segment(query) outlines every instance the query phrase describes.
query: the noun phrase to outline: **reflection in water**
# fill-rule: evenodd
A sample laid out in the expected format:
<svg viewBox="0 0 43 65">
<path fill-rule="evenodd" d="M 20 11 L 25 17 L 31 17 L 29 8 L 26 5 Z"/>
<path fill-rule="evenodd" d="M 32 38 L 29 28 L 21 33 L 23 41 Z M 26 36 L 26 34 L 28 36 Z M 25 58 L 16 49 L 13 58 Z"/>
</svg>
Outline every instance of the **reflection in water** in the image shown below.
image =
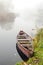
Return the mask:
<svg viewBox="0 0 43 65">
<path fill-rule="evenodd" d="M 43 27 L 43 3 L 41 3 L 38 8 L 38 12 L 36 22 L 37 27 L 39 28 Z"/>
<path fill-rule="evenodd" d="M 12 5 L 12 0 L 3 0 L 5 1 L 1 0 L 0 1 L 0 24 L 1 28 L 3 28 L 7 30 L 11 29 L 16 16 L 14 12 L 13 13 L 14 5 Z M 13 6 L 13 10 L 12 8 Z"/>
<path fill-rule="evenodd" d="M 14 13 L 2 12 L 4 13 L 0 13 L 0 26 L 5 29 L 7 30 L 11 29 L 15 19 L 15 14 Z"/>
</svg>

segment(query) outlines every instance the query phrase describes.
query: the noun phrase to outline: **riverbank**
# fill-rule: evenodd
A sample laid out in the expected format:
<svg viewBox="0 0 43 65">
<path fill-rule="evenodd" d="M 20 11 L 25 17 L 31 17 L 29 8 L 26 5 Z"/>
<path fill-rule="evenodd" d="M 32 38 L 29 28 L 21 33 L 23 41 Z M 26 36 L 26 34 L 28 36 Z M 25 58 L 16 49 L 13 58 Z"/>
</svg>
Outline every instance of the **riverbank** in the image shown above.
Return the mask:
<svg viewBox="0 0 43 65">
<path fill-rule="evenodd" d="M 43 65 L 43 28 L 39 29 L 33 40 L 33 44 L 34 52 L 34 56 L 27 61 L 27 65 Z M 18 63 L 15 64 L 17 65 L 26 65 L 22 62 L 18 62 Z"/>
</svg>

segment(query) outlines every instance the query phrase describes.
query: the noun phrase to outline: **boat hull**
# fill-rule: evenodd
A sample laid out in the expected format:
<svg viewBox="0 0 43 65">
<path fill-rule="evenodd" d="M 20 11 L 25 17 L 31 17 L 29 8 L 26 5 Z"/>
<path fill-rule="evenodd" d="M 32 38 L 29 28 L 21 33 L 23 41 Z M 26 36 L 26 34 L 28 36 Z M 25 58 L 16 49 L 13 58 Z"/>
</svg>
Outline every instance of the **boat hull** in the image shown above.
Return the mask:
<svg viewBox="0 0 43 65">
<path fill-rule="evenodd" d="M 16 47 L 17 51 L 22 59 L 24 61 L 26 61 L 30 58 L 26 56 L 21 50 L 18 46 L 17 42 L 16 44 Z"/>
</svg>

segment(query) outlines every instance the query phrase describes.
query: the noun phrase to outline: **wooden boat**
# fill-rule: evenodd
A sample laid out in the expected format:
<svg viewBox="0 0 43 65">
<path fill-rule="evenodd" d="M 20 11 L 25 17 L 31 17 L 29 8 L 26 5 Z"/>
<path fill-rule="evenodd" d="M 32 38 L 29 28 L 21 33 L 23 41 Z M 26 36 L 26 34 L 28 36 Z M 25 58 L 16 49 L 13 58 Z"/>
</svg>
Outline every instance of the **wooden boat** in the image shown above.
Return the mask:
<svg viewBox="0 0 43 65">
<path fill-rule="evenodd" d="M 34 52 L 33 51 L 32 42 L 32 38 L 27 34 L 23 31 L 20 31 L 18 35 L 17 34 L 17 39 L 16 48 L 21 58 L 25 61 L 26 61 L 31 57 L 33 56 Z"/>
</svg>

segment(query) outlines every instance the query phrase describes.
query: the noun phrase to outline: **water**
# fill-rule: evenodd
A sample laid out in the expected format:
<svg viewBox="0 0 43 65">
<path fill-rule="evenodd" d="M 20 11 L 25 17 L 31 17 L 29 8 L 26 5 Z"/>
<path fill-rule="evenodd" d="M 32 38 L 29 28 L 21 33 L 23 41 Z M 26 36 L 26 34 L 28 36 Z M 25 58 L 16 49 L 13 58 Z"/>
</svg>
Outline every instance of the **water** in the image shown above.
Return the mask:
<svg viewBox="0 0 43 65">
<path fill-rule="evenodd" d="M 24 0 L 20 1 L 20 0 L 16 0 L 15 2 L 12 2 L 15 3 L 15 11 L 18 12 L 19 16 L 15 19 L 15 21 L 10 23 L 9 22 L 7 23 L 8 24 L 7 26 L 9 29 L 6 29 L 6 25 L 5 26 L 3 25 L 3 23 L 2 24 L 0 24 L 0 65 L 15 65 L 15 63 L 21 61 L 21 59 L 18 54 L 16 50 L 16 42 L 17 42 L 17 40 L 16 37 L 20 30 L 22 30 L 25 31 L 26 33 L 29 34 L 29 35 L 34 36 L 36 31 L 31 29 L 35 29 L 35 24 L 36 24 L 35 22 L 36 22 L 36 16 L 35 16 L 37 12 L 35 7 L 36 7 L 36 4 L 38 5 L 39 1 L 38 2 L 33 0 L 33 2 L 32 1 L 28 2 L 28 0 L 25 0 L 25 3 L 24 3 Z M 12 28 L 9 28 L 9 26 Z M 21 2 L 19 3 L 19 2 Z M 26 4 L 26 3 L 28 3 Z M 31 5 L 29 6 L 29 5 Z M 9 25 L 9 24 L 11 24 Z M 17 1 L 17 2 L 16 2 Z M 35 6 L 34 6 L 35 5 Z M 39 24 L 39 23 L 38 23 Z M 4 27 L 3 26 L 4 26 Z"/>
<path fill-rule="evenodd" d="M 19 59 L 20 59 L 16 51 L 16 37 L 15 32 L 16 34 L 15 30 L 8 31 L 2 30 L 0 28 L 0 64 L 5 65 L 3 64 L 7 65 L 10 64 L 8 65 L 12 65 L 13 62 L 15 64 L 18 60 Z"/>
<path fill-rule="evenodd" d="M 19 32 L 21 29 L 27 33 L 30 34 L 30 32 L 33 33 L 31 31 L 33 30 L 31 30 L 33 26 L 30 26 L 33 25 L 33 22 L 31 25 L 28 23 L 30 22 L 23 21 L 21 17 L 17 17 L 13 23 L 12 29 L 8 30 L 4 29 L 6 28 L 1 28 L 1 25 L 0 28 L 0 64 L 3 65 L 13 65 L 17 62 L 21 60 L 21 59 L 18 54 L 16 50 L 16 41 L 17 43 L 16 37 Z M 29 26 L 28 27 L 28 25 L 29 25 Z M 31 27 L 31 28 L 30 29 L 30 27 Z"/>
</svg>

